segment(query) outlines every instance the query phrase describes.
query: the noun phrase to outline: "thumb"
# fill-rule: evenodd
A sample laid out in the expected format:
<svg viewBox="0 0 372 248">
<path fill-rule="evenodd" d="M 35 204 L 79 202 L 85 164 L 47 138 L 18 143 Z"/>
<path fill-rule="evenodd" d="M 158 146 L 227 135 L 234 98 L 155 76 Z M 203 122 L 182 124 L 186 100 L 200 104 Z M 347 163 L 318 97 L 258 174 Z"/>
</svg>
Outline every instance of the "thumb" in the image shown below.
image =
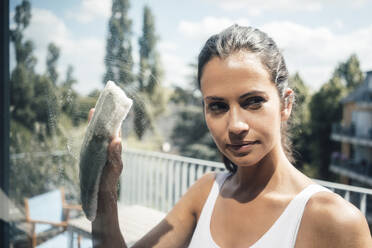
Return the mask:
<svg viewBox="0 0 372 248">
<path fill-rule="evenodd" d="M 122 138 L 116 137 L 111 140 L 111 141 L 108 148 L 108 160 L 111 164 L 112 162 L 114 166 L 117 164 L 121 164 L 121 154 L 122 150 L 121 139 Z"/>
</svg>

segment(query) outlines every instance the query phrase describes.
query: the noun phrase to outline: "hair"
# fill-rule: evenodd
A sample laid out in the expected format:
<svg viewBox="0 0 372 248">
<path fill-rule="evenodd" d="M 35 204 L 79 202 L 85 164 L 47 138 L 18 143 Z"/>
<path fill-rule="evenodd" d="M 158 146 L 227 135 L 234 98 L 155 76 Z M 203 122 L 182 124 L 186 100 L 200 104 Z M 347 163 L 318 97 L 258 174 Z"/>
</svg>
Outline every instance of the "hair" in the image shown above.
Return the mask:
<svg viewBox="0 0 372 248">
<path fill-rule="evenodd" d="M 213 35 L 207 40 L 198 57 L 198 72 L 197 77 L 199 89 L 201 85 L 200 81 L 202 76 L 204 67 L 212 58 L 216 57 L 224 59 L 233 54 L 240 51 L 244 51 L 256 54 L 269 73 L 272 81 L 275 85 L 278 91 L 279 96 L 281 100 L 281 105 L 287 103 L 289 97 L 285 95 L 285 91 L 288 87 L 288 71 L 283 57 L 274 41 L 265 33 L 256 28 L 240 26 L 236 24 L 229 27 L 218 34 Z M 287 123 L 282 123 L 281 128 L 281 143 L 284 151 L 289 161 L 294 163 L 294 159 L 292 149 L 292 144 L 290 138 L 290 134 L 287 130 Z M 225 166 L 228 171 L 235 173 L 237 169 L 237 165 L 230 161 L 226 156 L 222 155 Z M 289 100 L 294 101 L 293 95 Z"/>
</svg>

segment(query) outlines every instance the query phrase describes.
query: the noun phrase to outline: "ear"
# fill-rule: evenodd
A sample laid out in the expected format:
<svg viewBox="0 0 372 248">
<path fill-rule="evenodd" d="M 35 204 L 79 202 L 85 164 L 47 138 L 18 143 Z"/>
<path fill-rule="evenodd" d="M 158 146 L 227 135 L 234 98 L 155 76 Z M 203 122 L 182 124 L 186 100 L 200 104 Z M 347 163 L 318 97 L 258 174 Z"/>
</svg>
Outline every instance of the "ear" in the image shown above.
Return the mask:
<svg viewBox="0 0 372 248">
<path fill-rule="evenodd" d="M 284 98 L 281 113 L 281 121 L 286 121 L 289 119 L 292 109 L 294 97 L 294 92 L 291 88 L 287 88 L 284 93 Z"/>
</svg>

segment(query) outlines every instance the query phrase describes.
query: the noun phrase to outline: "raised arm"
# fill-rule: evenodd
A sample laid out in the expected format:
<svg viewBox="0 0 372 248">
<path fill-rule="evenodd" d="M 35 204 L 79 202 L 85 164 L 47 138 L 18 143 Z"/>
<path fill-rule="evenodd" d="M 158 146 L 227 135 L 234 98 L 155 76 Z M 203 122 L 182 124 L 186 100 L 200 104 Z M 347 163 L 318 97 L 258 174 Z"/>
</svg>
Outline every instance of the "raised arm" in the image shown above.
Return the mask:
<svg viewBox="0 0 372 248">
<path fill-rule="evenodd" d="M 133 246 L 133 248 L 182 248 L 187 247 L 191 239 L 202 209 L 215 179 L 215 173 L 210 173 L 205 175 L 192 185 L 179 201 L 161 222 Z"/>
<path fill-rule="evenodd" d="M 211 188 L 216 175 L 211 173 L 204 176 L 195 183 L 179 201 L 163 220 L 132 247 L 134 248 L 144 248 L 157 247 L 168 248 L 186 247 L 191 238 L 202 208 Z M 97 213 L 96 217 L 92 224 L 93 248 L 120 248 L 127 247 L 125 240 L 121 233 L 119 226 L 117 203 L 117 187 L 120 175 L 123 168 L 121 157 L 121 139 L 118 137 L 113 138 L 108 147 L 108 158 L 102 173 L 99 187 Z M 94 109 L 90 111 L 89 120 L 93 114 Z"/>
<path fill-rule="evenodd" d="M 117 198 L 117 187 L 119 178 L 123 167 L 121 157 L 121 140 L 117 137 L 112 140 L 108 148 L 108 160 L 103 170 L 98 196 L 97 214 L 95 219 L 92 224 L 93 248 L 105 248 L 114 247 L 120 248 L 127 247 L 121 234 L 118 221 Z"/>
<path fill-rule="evenodd" d="M 120 248 L 127 247 L 121 234 L 118 221 L 117 200 L 117 187 L 120 175 L 123 168 L 121 157 L 121 139 L 118 137 L 114 137 L 111 141 L 108 147 L 107 161 L 105 165 L 101 176 L 98 195 L 97 210 L 96 217 L 92 224 L 93 247 L 97 248 L 106 247 L 104 248 L 115 247 Z M 90 110 L 88 117 L 88 121 L 91 120 L 95 110 L 94 108 Z"/>
<path fill-rule="evenodd" d="M 157 247 L 168 248 L 186 247 L 191 238 L 202 208 L 214 181 L 215 174 L 207 174 L 197 181 L 187 192 L 161 222 L 155 227 L 133 246 L 133 248 L 144 248 Z M 113 247 L 118 248 L 127 247 L 121 234 L 118 221 L 117 198 L 117 183 L 123 167 L 121 159 L 121 145 L 120 138 L 114 138 L 109 146 L 107 163 L 102 174 L 100 188 L 98 198 L 98 206 L 96 219 L 92 224 L 93 247 L 98 248 L 106 248 Z"/>
</svg>

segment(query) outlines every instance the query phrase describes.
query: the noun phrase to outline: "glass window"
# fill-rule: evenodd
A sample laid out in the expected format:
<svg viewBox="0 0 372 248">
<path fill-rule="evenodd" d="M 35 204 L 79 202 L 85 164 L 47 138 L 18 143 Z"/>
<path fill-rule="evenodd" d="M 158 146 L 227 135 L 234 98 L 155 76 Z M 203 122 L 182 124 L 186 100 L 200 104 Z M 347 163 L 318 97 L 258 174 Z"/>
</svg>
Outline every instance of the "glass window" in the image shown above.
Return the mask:
<svg viewBox="0 0 372 248">
<path fill-rule="evenodd" d="M 226 170 L 222 157 L 205 122 L 205 104 L 199 88 L 197 74 L 197 57 L 203 44 L 210 36 L 235 23 L 242 25 L 255 25 L 274 38 L 285 58 L 289 71 L 288 85 L 294 89 L 296 102 L 288 132 L 292 140 L 295 157 L 293 164 L 307 176 L 327 181 L 322 183 L 352 202 L 372 221 L 372 191 L 364 191 L 372 186 L 371 133 L 371 105 L 369 100 L 350 104 L 346 111 L 347 98 L 357 101 L 360 88 L 371 76 L 370 46 L 372 39 L 369 20 L 371 3 L 343 3 L 336 8 L 333 3 L 319 3 L 300 5 L 295 1 L 286 1 L 293 4 L 247 4 L 243 1 L 189 1 L 111 0 L 52 1 L 44 0 L 9 0 L 9 172 L 6 179 L 9 183 L 9 194 L 0 193 L 0 206 L 6 200 L 9 206 L 10 244 L 14 247 L 46 244 L 57 238 L 66 242 L 66 247 L 79 242 L 82 247 L 91 247 L 90 225 L 81 208 L 81 182 L 85 180 L 96 184 L 106 160 L 105 147 L 115 131 L 111 129 L 92 138 L 93 152 L 87 158 L 93 169 L 81 169 L 81 151 L 88 126 L 88 114 L 95 106 L 107 82 L 114 81 L 133 101 L 131 109 L 120 127 L 124 168 L 118 187 L 120 211 L 141 218 L 139 210 L 127 206 L 141 206 L 155 211 L 152 225 L 168 212 L 193 183 L 205 173 Z M 117 117 L 116 102 L 107 105 L 101 115 L 104 125 L 109 126 L 108 116 Z M 356 135 L 348 135 L 342 124 L 348 121 L 342 115 L 343 108 L 345 116 L 352 116 Z M 349 15 L 351 7 L 359 12 L 359 19 Z M 351 184 L 360 187 L 353 192 L 343 184 Z M 332 189 L 330 181 L 344 183 Z M 355 153 L 358 161 L 350 162 Z M 332 133 L 332 125 L 340 130 Z M 33 220 L 40 221 L 34 229 Z M 129 237 L 130 243 L 138 237 Z M 148 230 L 144 227 L 140 233 Z"/>
</svg>

